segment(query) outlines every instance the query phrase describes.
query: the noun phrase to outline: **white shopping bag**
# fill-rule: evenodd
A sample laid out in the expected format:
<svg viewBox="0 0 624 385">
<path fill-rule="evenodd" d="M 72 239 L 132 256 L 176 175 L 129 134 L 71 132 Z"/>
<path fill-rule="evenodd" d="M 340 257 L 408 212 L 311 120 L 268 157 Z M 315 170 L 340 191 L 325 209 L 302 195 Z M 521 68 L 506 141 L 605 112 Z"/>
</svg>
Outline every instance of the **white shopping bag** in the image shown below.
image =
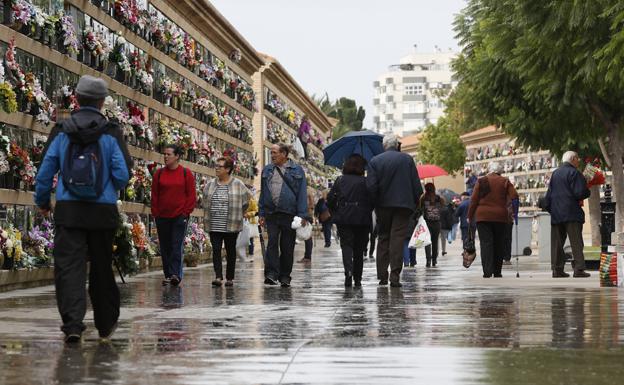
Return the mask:
<svg viewBox="0 0 624 385">
<path fill-rule="evenodd" d="M 408 247 L 412 249 L 422 248 L 426 246 L 431 245 L 431 237 L 430 232 L 422 215 L 418 221 L 410 240 Z"/>
<path fill-rule="evenodd" d="M 304 241 L 310 239 L 312 235 L 312 227 L 310 223 L 308 223 L 304 226 L 302 226 L 302 218 L 295 216 L 291 225 L 292 229 L 296 230 L 296 238 L 301 241 Z"/>
<path fill-rule="evenodd" d="M 244 221 L 243 227 L 237 238 L 236 247 L 248 247 L 250 240 L 250 228 L 249 223 L 248 221 Z"/>
</svg>

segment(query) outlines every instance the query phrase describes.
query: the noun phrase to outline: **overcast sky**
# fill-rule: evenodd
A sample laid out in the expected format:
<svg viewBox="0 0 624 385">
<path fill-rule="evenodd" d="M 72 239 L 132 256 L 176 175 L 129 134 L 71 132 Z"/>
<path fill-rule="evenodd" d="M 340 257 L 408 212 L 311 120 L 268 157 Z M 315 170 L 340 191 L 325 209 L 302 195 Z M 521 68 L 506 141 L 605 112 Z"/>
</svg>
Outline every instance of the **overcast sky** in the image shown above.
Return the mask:
<svg viewBox="0 0 624 385">
<path fill-rule="evenodd" d="M 327 91 L 332 99 L 344 96 L 354 99 L 366 109 L 365 127 L 371 128 L 373 112 L 373 81 L 391 65 L 398 63 L 401 57 L 413 52 L 415 43 L 419 52 L 432 52 L 436 45 L 445 50 L 449 48 L 457 50 L 452 24 L 454 17 L 465 4 L 465 0 L 209 0 L 257 50 L 277 58 L 298 83 L 310 94 L 323 94 Z"/>
</svg>

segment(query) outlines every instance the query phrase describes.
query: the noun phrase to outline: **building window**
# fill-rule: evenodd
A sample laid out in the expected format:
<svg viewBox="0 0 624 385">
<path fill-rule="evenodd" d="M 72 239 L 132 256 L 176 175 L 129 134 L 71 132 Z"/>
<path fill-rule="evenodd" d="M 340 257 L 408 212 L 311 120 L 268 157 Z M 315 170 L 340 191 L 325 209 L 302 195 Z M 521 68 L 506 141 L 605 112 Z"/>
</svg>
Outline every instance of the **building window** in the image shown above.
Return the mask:
<svg viewBox="0 0 624 385">
<path fill-rule="evenodd" d="M 421 84 L 411 84 L 409 85 L 405 85 L 404 88 L 404 94 L 407 95 L 423 95 L 424 91 L 424 86 Z"/>
</svg>

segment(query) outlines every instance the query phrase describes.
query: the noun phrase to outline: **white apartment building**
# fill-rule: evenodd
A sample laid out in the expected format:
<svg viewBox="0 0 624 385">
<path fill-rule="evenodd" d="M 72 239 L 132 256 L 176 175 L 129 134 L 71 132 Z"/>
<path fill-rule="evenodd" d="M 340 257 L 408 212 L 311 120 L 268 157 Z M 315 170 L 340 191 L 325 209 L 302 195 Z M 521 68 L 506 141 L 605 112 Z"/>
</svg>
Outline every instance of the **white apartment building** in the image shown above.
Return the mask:
<svg viewBox="0 0 624 385">
<path fill-rule="evenodd" d="M 415 134 L 419 132 L 428 124 L 435 124 L 444 112 L 443 98 L 456 84 L 452 79 L 451 60 L 457 55 L 453 51 L 443 52 L 439 51 L 432 53 L 413 53 L 402 58 L 399 64 L 390 66 L 388 72 L 383 73 L 373 84 L 374 88 L 374 111 L 373 124 L 374 130 L 382 134 L 393 133 L 401 137 Z"/>
</svg>

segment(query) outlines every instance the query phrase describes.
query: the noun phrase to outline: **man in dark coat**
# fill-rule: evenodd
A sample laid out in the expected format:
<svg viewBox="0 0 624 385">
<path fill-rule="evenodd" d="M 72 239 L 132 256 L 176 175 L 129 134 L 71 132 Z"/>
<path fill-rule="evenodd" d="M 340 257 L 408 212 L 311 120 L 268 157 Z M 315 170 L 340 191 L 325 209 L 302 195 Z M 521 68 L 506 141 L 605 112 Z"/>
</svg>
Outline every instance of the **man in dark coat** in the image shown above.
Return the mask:
<svg viewBox="0 0 624 385">
<path fill-rule="evenodd" d="M 409 155 L 400 152 L 400 143 L 397 137 L 392 134 L 384 136 L 383 143 L 385 152 L 376 156 L 370 161 L 367 180 L 367 187 L 376 208 L 379 238 L 377 248 L 377 273 L 380 285 L 386 285 L 389 278 L 392 287 L 401 287 L 400 276 L 403 265 L 403 244 L 407 234 L 409 219 L 418 206 L 419 199 L 423 191 L 413 158 Z M 388 274 L 388 265 L 391 269 L 390 278 Z"/>
<path fill-rule="evenodd" d="M 583 251 L 584 245 L 582 235 L 582 230 L 585 219 L 584 212 L 579 203 L 589 197 L 590 193 L 585 179 L 578 169 L 579 163 L 579 156 L 574 151 L 568 151 L 563 155 L 561 166 L 553 172 L 544 202 L 546 210 L 551 214 L 551 257 L 552 277 L 557 278 L 570 277 L 564 272 L 565 258 L 563 248 L 567 235 L 569 239 L 575 263 L 574 268 L 574 277 L 590 277 L 589 273 L 585 272 L 585 263 Z"/>
</svg>

